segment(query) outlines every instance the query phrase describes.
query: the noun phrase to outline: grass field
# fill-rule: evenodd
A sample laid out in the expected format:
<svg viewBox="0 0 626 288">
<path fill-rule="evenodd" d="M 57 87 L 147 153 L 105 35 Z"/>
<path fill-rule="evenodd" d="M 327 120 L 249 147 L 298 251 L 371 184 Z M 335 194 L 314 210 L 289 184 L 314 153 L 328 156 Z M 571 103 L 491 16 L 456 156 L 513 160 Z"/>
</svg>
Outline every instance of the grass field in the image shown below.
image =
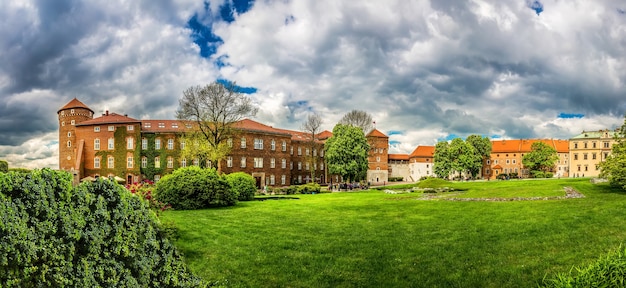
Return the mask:
<svg viewBox="0 0 626 288">
<path fill-rule="evenodd" d="M 565 195 L 561 187 L 570 186 L 584 194 L 587 198 L 537 201 L 476 202 L 419 200 L 419 193 L 391 194 L 375 191 L 306 195 L 294 195 L 300 199 L 244 202 L 235 207 L 194 211 L 166 211 L 162 216 L 162 221 L 175 223 L 179 230 L 179 238 L 175 241 L 193 271 L 207 281 L 217 281 L 227 287 L 536 287 L 546 275 L 551 278 L 556 272 L 567 272 L 574 266 L 589 263 L 626 240 L 626 193 L 603 185 L 593 185 L 586 179 L 561 179 L 538 181 L 504 181 L 453 183 L 454 188 L 465 190 L 455 197 L 518 197 Z"/>
</svg>

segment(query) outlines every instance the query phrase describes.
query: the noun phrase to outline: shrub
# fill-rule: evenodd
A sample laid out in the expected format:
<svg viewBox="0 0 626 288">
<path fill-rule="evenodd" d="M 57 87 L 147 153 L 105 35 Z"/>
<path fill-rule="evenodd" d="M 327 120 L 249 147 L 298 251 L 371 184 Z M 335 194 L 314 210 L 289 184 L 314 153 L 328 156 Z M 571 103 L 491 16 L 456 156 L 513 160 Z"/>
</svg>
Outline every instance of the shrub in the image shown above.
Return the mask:
<svg viewBox="0 0 626 288">
<path fill-rule="evenodd" d="M 180 168 L 165 176 L 156 184 L 156 189 L 153 196 L 160 202 L 171 204 L 172 208 L 185 210 L 192 209 L 199 209 L 214 206 L 230 206 L 236 204 L 237 198 L 230 185 L 222 176 L 218 175 L 214 168 L 209 168 L 203 169 L 196 166 Z"/>
<path fill-rule="evenodd" d="M 403 181 L 403 177 L 389 177 L 389 182 L 399 182 Z"/>
<path fill-rule="evenodd" d="M 72 187 L 72 177 L 69 173 L 43 169 L 26 174 L 11 172 L 0 175 L 0 257 L 0 282 L 5 287 L 97 287 L 105 286 L 116 287 L 194 287 L 207 285 L 188 272 L 179 253 L 163 234 L 154 213 L 138 197 L 134 197 L 121 186 L 109 180 L 83 183 L 76 188 Z"/>
<path fill-rule="evenodd" d="M 0 160 L 0 173 L 7 173 L 9 170 L 8 166 L 8 162 L 6 161 Z"/>
<path fill-rule="evenodd" d="M 143 182 L 130 184 L 125 186 L 125 187 L 131 194 L 135 195 L 144 200 L 153 211 L 157 212 L 157 214 L 172 207 L 171 205 L 159 201 L 152 195 L 152 191 L 154 191 L 155 187 L 154 182 L 148 180 Z"/>
<path fill-rule="evenodd" d="M 624 287 L 626 284 L 626 251 L 621 245 L 619 248 L 608 253 L 586 267 L 576 268 L 574 273 L 572 268 L 569 273 L 559 273 L 553 279 L 543 279 L 543 287 Z"/>
<path fill-rule="evenodd" d="M 309 183 L 297 186 L 296 191 L 300 194 L 305 194 L 320 193 L 321 189 L 321 186 L 317 183 L 312 182 L 310 183 Z"/>
<path fill-rule="evenodd" d="M 253 200 L 256 192 L 256 182 L 254 178 L 250 175 L 246 173 L 242 172 L 237 172 L 226 175 L 226 179 L 230 184 L 239 201 L 246 201 Z"/>
</svg>

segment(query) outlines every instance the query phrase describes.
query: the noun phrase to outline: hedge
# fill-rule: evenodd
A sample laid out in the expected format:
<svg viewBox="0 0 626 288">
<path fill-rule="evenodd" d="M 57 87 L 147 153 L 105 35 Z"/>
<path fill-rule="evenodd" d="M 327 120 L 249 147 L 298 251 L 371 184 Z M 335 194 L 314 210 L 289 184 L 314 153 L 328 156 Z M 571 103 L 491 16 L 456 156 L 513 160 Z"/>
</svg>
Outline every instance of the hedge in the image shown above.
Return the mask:
<svg viewBox="0 0 626 288">
<path fill-rule="evenodd" d="M 77 187 L 72 187 L 72 177 L 69 173 L 43 169 L 26 174 L 12 172 L 0 174 L 0 282 L 5 287 L 193 287 L 208 285 L 188 271 L 179 253 L 165 236 L 155 215 L 140 198 L 132 195 L 121 186 L 109 180 L 101 179 L 95 182 L 86 182 Z"/>
</svg>

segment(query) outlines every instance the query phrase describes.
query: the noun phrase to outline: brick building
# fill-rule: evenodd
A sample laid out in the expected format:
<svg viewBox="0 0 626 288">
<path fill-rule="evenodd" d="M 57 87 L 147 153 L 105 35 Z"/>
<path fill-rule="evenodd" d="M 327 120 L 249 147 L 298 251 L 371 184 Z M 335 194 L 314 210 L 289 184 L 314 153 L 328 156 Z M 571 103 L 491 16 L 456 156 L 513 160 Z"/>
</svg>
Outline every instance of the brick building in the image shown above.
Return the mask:
<svg viewBox="0 0 626 288">
<path fill-rule="evenodd" d="M 75 183 L 86 177 L 119 177 L 128 182 L 137 182 L 145 179 L 156 180 L 178 168 L 193 165 L 212 167 L 215 163 L 200 163 L 198 159 L 181 159 L 180 150 L 187 144 L 180 137 L 192 126 L 188 123 L 176 120 L 139 120 L 123 115 L 107 112 L 94 118 L 93 110 L 77 99 L 74 99 L 57 111 L 59 122 L 59 169 L 73 173 Z M 320 132 L 312 142 L 311 135 L 303 132 L 274 128 L 249 119 L 245 119 L 235 124 L 238 132 L 228 143 L 232 149 L 229 155 L 220 164 L 223 172 L 228 173 L 243 171 L 251 175 L 255 178 L 259 188 L 265 185 L 274 186 L 283 186 L 311 182 L 325 183 L 328 178 L 323 149 L 324 141 L 333 134 L 328 131 Z"/>
</svg>

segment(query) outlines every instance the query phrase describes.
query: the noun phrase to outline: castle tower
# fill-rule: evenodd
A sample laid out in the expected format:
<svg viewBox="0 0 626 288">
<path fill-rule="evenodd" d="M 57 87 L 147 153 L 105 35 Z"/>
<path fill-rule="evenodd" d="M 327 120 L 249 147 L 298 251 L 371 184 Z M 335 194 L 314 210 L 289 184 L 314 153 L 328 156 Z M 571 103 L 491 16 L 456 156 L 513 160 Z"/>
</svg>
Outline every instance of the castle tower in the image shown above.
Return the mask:
<svg viewBox="0 0 626 288">
<path fill-rule="evenodd" d="M 59 170 L 74 171 L 76 163 L 76 150 L 78 146 L 76 135 L 75 125 L 79 123 L 93 118 L 93 110 L 75 98 L 58 110 L 59 130 Z"/>
</svg>

